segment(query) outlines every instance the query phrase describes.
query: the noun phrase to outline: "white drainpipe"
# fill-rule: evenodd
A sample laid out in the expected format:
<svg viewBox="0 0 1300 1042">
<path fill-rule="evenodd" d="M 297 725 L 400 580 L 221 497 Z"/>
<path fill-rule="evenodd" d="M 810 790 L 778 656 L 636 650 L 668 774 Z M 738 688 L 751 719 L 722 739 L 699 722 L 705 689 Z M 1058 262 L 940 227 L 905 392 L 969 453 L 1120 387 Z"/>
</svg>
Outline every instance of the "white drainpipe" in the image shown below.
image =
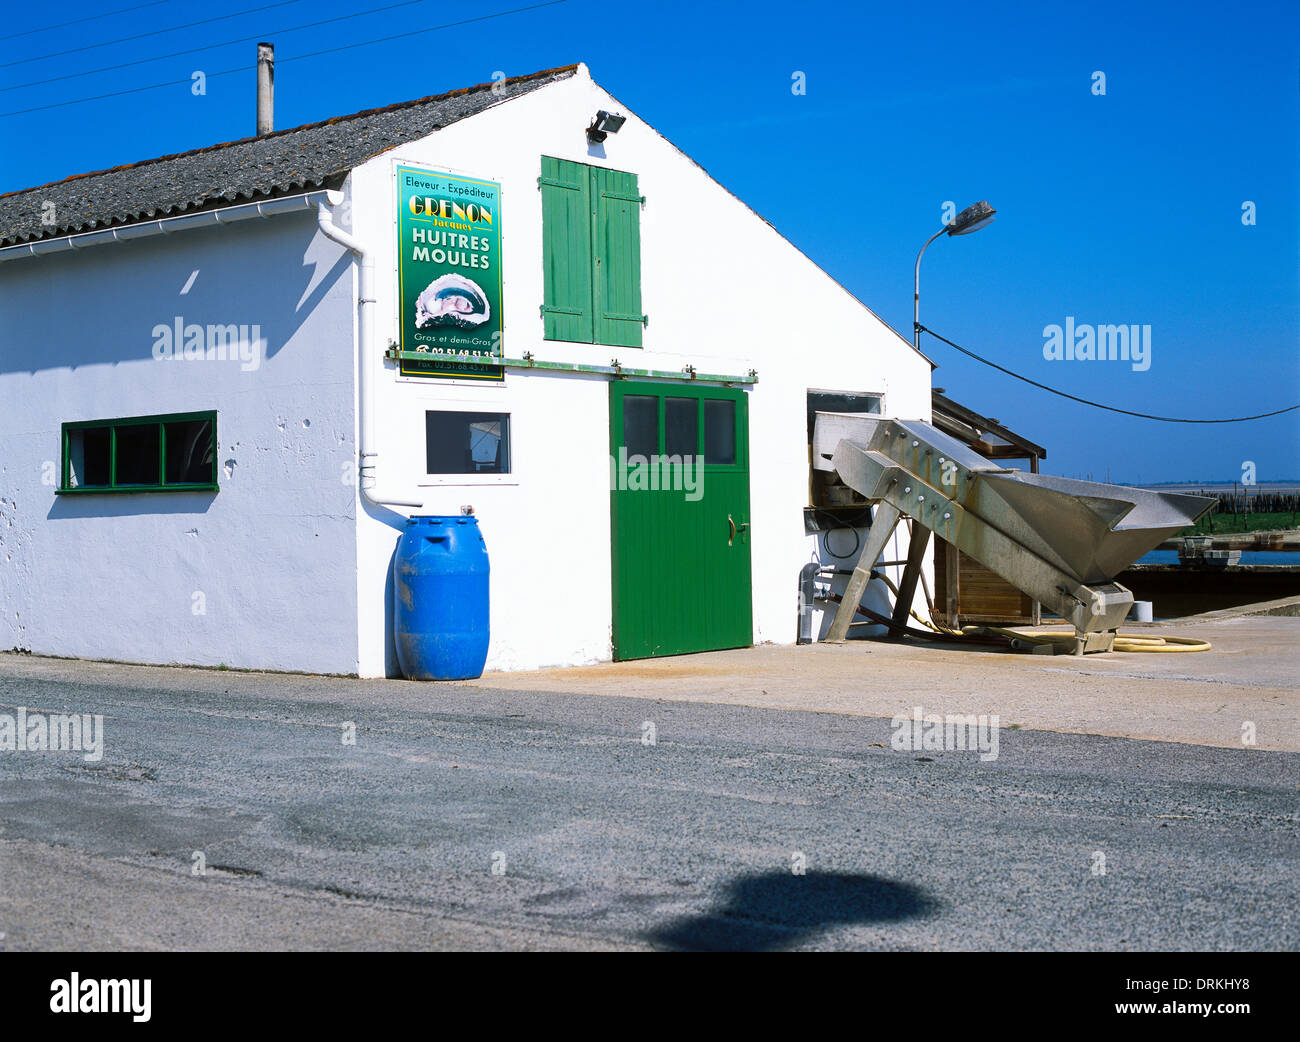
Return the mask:
<svg viewBox="0 0 1300 1042">
<path fill-rule="evenodd" d="M 371 370 L 375 363 L 375 353 L 373 349 L 373 306 L 375 302 L 373 283 L 373 262 L 359 241 L 333 223 L 332 206 L 343 199 L 341 193 L 331 191 L 327 200 L 317 203 L 318 227 L 323 235 L 342 246 L 353 254 L 358 267 L 358 325 L 357 348 L 359 454 L 360 458 L 359 487 L 364 498 L 375 505 L 408 507 L 418 509 L 424 506 L 422 501 L 404 499 L 382 493 L 377 487 L 376 464 L 378 454 L 375 450 Z"/>
</svg>

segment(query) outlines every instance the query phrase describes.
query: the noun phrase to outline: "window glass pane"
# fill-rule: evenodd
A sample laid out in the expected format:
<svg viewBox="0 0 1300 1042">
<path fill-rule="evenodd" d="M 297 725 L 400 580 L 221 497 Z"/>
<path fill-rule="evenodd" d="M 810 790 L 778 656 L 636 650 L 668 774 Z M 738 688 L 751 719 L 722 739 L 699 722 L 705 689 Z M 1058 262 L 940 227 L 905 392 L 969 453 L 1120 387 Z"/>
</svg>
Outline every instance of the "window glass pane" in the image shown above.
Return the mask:
<svg viewBox="0 0 1300 1042">
<path fill-rule="evenodd" d="M 814 433 L 816 412 L 825 412 L 879 414 L 882 410 L 882 397 L 877 394 L 823 391 L 809 391 L 807 395 L 808 409 L 808 431 L 810 444 Z"/>
<path fill-rule="evenodd" d="M 165 480 L 167 484 L 213 484 L 213 465 L 215 450 L 213 443 L 212 424 L 210 420 L 197 420 L 165 423 L 166 446 Z"/>
<path fill-rule="evenodd" d="M 697 398 L 674 398 L 670 397 L 665 399 L 665 454 L 669 456 L 677 456 L 694 458 L 698 451 L 699 410 Z"/>
<path fill-rule="evenodd" d="M 426 411 L 426 465 L 428 475 L 446 474 L 509 473 L 509 414 L 442 411 Z"/>
<path fill-rule="evenodd" d="M 116 463 L 115 485 L 143 484 L 154 485 L 159 484 L 159 472 L 160 426 L 156 423 L 116 426 Z"/>
<path fill-rule="evenodd" d="M 109 486 L 110 441 L 110 429 L 105 427 L 74 430 L 68 432 L 68 446 L 69 464 L 68 487 Z"/>
<path fill-rule="evenodd" d="M 705 431 L 704 450 L 705 462 L 715 464 L 734 464 L 736 460 L 736 434 L 735 401 L 728 399 L 704 399 L 704 415 Z"/>
<path fill-rule="evenodd" d="M 623 400 L 624 424 L 624 443 L 629 457 L 636 455 L 647 457 L 657 455 L 659 451 L 658 422 L 658 398 L 654 396 L 626 396 Z"/>
</svg>

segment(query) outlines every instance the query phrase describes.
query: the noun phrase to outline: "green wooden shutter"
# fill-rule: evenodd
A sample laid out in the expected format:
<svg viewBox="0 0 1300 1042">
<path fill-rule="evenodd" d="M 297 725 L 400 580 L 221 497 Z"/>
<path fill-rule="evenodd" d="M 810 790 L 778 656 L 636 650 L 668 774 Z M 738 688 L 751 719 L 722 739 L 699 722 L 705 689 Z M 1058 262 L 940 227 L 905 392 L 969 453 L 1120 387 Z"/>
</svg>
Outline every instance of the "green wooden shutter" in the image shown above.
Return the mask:
<svg viewBox="0 0 1300 1042">
<path fill-rule="evenodd" d="M 640 347 L 645 319 L 641 307 L 641 275 L 639 222 L 641 202 L 635 174 L 595 167 L 591 171 L 591 194 L 596 203 L 593 215 L 595 342 L 606 345 Z"/>
<path fill-rule="evenodd" d="M 592 343 L 594 339 L 592 296 L 592 253 L 591 246 L 592 210 L 588 169 L 585 165 L 543 156 L 539 181 L 542 197 L 543 223 L 544 301 L 542 309 L 545 339 Z"/>
</svg>

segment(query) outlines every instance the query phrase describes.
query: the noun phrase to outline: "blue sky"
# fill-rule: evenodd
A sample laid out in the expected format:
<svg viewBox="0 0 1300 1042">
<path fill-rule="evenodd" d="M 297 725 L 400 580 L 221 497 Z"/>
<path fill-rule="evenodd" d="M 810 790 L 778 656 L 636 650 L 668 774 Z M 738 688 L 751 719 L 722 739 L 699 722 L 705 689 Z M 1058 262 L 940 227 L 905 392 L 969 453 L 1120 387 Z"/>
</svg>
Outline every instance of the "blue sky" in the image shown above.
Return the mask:
<svg viewBox="0 0 1300 1042">
<path fill-rule="evenodd" d="M 147 1 L 72 2 L 10 10 L 1 30 L 0 114 L 177 79 L 180 85 L 1 118 L 0 191 L 28 187 L 76 173 L 245 136 L 253 130 L 253 42 L 270 38 L 277 47 L 276 123 L 285 127 L 514 74 L 585 60 L 600 83 L 689 154 L 903 334 L 910 334 L 912 268 L 917 250 L 940 223 L 943 204 L 988 199 L 1000 213 L 988 230 L 934 243 L 922 267 L 922 322 L 1014 371 L 1076 395 L 1143 412 L 1192 417 L 1247 415 L 1300 403 L 1300 153 L 1300 7 L 1293 3 L 1093 3 L 1073 5 L 922 3 L 903 5 L 670 2 L 624 5 L 574 0 L 436 32 L 427 26 L 527 6 L 528 0 L 466 0 L 452 7 L 428 0 L 302 32 L 283 29 L 396 1 L 299 0 L 185 30 L 53 57 L 49 54 L 262 6 L 261 0 L 172 0 L 39 34 L 13 35 Z M 1074 404 L 1013 380 L 927 338 L 936 387 L 1049 447 L 1047 472 L 1120 481 L 1233 480 L 1251 460 L 1260 481 L 1300 479 L 1300 412 L 1252 423 L 1196 426 L 1131 419 Z M 1075 323 L 1150 325 L 1152 365 L 1044 359 L 1044 327 Z M 193 54 L 34 86 L 24 84 L 245 37 L 252 39 Z M 296 55 L 388 36 L 399 39 L 295 62 Z M 188 85 L 194 69 L 208 73 L 207 95 L 195 98 Z M 794 72 L 806 75 L 806 95 L 791 93 Z M 1246 201 L 1255 203 L 1256 225 L 1241 223 Z M 1105 96 L 1092 93 L 1096 71 L 1105 73 Z"/>
</svg>

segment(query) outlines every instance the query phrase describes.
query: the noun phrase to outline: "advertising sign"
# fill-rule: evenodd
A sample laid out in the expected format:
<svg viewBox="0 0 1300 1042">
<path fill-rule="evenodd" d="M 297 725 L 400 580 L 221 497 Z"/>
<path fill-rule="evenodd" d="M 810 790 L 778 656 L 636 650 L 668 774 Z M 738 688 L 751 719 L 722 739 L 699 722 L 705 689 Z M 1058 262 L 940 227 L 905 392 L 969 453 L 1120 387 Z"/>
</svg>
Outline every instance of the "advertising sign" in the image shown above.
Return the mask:
<svg viewBox="0 0 1300 1042">
<path fill-rule="evenodd" d="M 438 353 L 428 360 L 400 358 L 400 372 L 406 376 L 502 381 L 505 370 L 493 360 L 502 357 L 502 308 L 500 187 L 497 183 L 398 165 L 398 223 L 399 347 L 402 352 Z"/>
</svg>

